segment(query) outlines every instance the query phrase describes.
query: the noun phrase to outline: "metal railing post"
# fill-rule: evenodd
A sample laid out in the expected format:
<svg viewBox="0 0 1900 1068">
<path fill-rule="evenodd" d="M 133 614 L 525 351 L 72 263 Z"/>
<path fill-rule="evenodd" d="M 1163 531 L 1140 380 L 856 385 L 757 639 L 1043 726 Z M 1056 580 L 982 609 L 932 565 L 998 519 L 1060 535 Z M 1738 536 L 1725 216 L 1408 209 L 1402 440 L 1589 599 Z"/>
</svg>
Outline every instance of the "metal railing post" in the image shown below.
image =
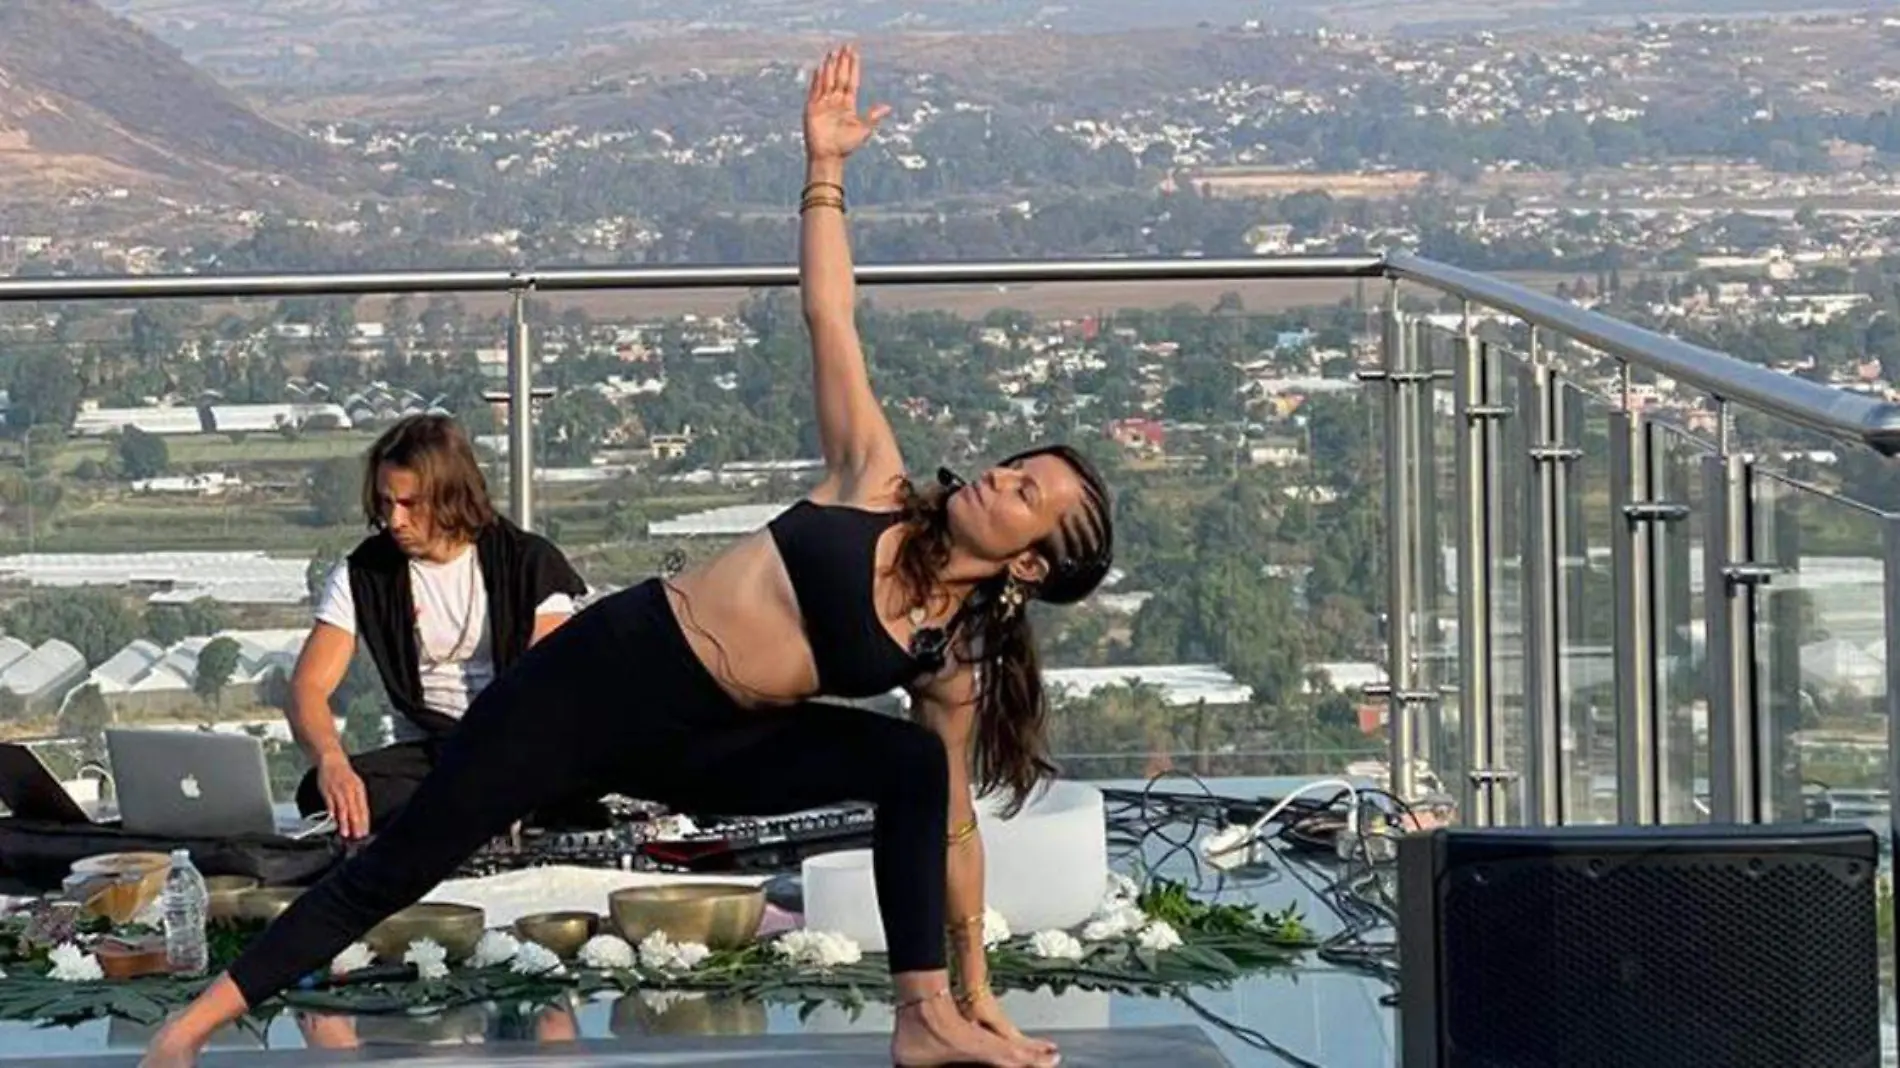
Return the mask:
<svg viewBox="0 0 1900 1068">
<path fill-rule="evenodd" d="M 532 341 L 526 288 L 517 288 L 512 293 L 508 345 L 510 383 L 509 406 L 509 439 L 510 507 L 513 521 L 524 530 L 534 530 L 533 499 L 533 428 Z"/>
<path fill-rule="evenodd" d="M 1529 418 L 1528 455 L 1524 458 L 1530 478 L 1525 496 L 1521 570 L 1524 601 L 1523 653 L 1526 805 L 1525 822 L 1532 826 L 1557 826 L 1565 821 L 1567 787 L 1562 761 L 1565 691 L 1562 679 L 1566 585 L 1565 497 L 1569 463 L 1581 457 L 1581 450 L 1566 444 L 1562 407 L 1552 369 L 1539 352 L 1538 329 L 1532 326 L 1528 346 L 1528 364 L 1519 368 L 1521 391 Z"/>
<path fill-rule="evenodd" d="M 1890 797 L 1900 794 L 1900 599 L 1892 592 L 1900 589 L 1900 516 L 1888 515 L 1882 518 L 1883 535 L 1884 639 L 1886 655 L 1885 690 L 1885 717 L 1887 721 L 1887 761 L 1885 784 Z M 1889 842 L 1900 842 L 1900 806 L 1889 805 Z M 1895 929 L 1895 945 L 1889 949 L 1900 949 L 1900 929 Z"/>
<path fill-rule="evenodd" d="M 1703 459 L 1704 495 L 1711 510 L 1704 527 L 1704 595 L 1709 705 L 1711 821 L 1757 823 L 1768 819 L 1766 755 L 1754 678 L 1754 580 L 1767 576 L 1752 566 L 1748 472 L 1746 458 L 1733 451 L 1728 404 L 1718 401 L 1718 453 Z"/>
<path fill-rule="evenodd" d="M 1618 793 L 1618 823 L 1651 825 L 1659 820 L 1660 790 L 1653 685 L 1655 663 L 1651 631 L 1651 528 L 1643 509 L 1649 497 L 1648 447 L 1644 428 L 1626 406 L 1610 413 L 1611 537 L 1614 590 L 1613 663 L 1616 686 Z"/>
<path fill-rule="evenodd" d="M 1466 301 L 1463 311 L 1454 376 L 1455 459 L 1459 643 L 1458 705 L 1466 772 L 1457 788 L 1461 804 L 1473 826 L 1493 826 L 1498 818 L 1495 705 L 1492 685 L 1492 569 L 1494 480 L 1491 462 L 1492 422 L 1502 413 L 1491 403 L 1485 347 L 1477 337 L 1472 305 Z"/>
<path fill-rule="evenodd" d="M 1413 675 L 1414 573 L 1418 524 L 1412 486 L 1417 462 L 1413 456 L 1416 378 L 1405 318 L 1400 309 L 1398 283 L 1388 285 L 1383 317 L 1383 357 L 1386 386 L 1386 521 L 1388 574 L 1387 691 L 1391 790 L 1395 796 L 1409 801 L 1417 795 L 1412 759 L 1416 750 L 1414 705 L 1416 688 Z"/>
</svg>

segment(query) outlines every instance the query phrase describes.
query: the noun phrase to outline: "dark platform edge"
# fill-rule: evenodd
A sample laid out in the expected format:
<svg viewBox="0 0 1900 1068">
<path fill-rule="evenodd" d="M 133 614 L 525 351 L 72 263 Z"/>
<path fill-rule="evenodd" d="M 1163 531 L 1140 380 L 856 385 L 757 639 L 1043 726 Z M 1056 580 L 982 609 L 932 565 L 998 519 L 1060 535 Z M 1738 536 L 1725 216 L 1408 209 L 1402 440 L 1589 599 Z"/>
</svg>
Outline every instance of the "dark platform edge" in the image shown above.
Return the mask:
<svg viewBox="0 0 1900 1068">
<path fill-rule="evenodd" d="M 276 1051 L 214 1050 L 202 1057 L 201 1068 L 230 1068 L 260 1064 L 288 1068 L 310 1065 L 363 1063 L 431 1065 L 454 1064 L 511 1064 L 515 1068 L 544 1065 L 577 1068 L 582 1066 L 701 1065 L 736 1065 L 764 1060 L 795 1065 L 815 1061 L 844 1068 L 889 1065 L 888 1034 L 876 1033 L 807 1035 L 792 1033 L 742 1037 L 687 1037 L 603 1039 L 551 1044 L 523 1042 L 435 1047 L 389 1045 L 342 1051 L 300 1049 Z M 1038 1031 L 1062 1044 L 1064 1068 L 1091 1068 L 1113 1064 L 1119 1068 L 1231 1068 L 1231 1064 L 1199 1027 L 1181 1025 L 1106 1029 Z M 59 1068 L 135 1068 L 141 1055 L 135 1051 L 45 1059 Z"/>
</svg>

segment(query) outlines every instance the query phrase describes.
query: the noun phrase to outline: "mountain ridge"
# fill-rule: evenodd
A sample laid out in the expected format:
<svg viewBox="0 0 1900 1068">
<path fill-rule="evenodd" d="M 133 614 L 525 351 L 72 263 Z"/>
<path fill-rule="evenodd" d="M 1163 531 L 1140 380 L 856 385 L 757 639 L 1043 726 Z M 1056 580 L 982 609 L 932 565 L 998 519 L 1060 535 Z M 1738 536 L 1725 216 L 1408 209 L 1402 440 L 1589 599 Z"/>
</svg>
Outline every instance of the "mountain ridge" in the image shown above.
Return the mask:
<svg viewBox="0 0 1900 1068">
<path fill-rule="evenodd" d="M 338 172 L 339 162 L 323 145 L 256 112 L 237 95 L 185 61 L 177 49 L 89 0 L 18 0 L 0 6 L 0 186 L 11 198 L 68 198 L 87 190 L 137 188 L 195 200 L 301 186 L 320 188 Z"/>
</svg>

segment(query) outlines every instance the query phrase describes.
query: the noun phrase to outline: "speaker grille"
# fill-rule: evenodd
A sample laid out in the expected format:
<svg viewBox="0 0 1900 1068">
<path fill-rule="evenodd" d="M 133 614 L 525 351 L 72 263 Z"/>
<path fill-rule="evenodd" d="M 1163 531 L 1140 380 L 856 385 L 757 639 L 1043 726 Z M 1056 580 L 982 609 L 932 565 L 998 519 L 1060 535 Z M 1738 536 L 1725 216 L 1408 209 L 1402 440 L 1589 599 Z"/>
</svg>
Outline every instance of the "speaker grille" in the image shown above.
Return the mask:
<svg viewBox="0 0 1900 1068">
<path fill-rule="evenodd" d="M 1793 854 L 1656 856 L 1596 854 L 1481 861 L 1454 868 L 1443 878 L 1441 951 L 1447 1045 L 1456 1068 L 1636 1068 L 1855 1068 L 1880 1064 L 1877 942 L 1871 866 L 1850 858 Z"/>
</svg>

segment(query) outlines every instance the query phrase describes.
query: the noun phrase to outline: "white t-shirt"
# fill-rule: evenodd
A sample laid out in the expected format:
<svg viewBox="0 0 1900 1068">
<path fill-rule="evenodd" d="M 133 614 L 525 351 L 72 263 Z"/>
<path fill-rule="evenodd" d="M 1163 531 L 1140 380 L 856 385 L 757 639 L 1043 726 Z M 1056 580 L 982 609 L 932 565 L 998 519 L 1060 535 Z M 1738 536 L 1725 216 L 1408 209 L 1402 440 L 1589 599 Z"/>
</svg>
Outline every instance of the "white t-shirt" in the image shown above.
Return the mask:
<svg viewBox="0 0 1900 1068">
<path fill-rule="evenodd" d="M 483 577 L 477 552 L 471 545 L 457 557 L 443 564 L 413 559 L 409 561 L 412 594 L 417 616 L 418 663 L 424 706 L 430 710 L 459 720 L 474 697 L 493 679 L 495 672 Z M 315 613 L 317 619 L 356 635 L 358 631 L 348 563 L 343 560 L 329 573 Z M 535 610 L 536 615 L 568 615 L 575 610 L 570 596 L 557 592 L 544 600 Z M 405 717 L 395 715 L 393 724 L 396 742 L 419 740 L 427 735 Z"/>
</svg>

